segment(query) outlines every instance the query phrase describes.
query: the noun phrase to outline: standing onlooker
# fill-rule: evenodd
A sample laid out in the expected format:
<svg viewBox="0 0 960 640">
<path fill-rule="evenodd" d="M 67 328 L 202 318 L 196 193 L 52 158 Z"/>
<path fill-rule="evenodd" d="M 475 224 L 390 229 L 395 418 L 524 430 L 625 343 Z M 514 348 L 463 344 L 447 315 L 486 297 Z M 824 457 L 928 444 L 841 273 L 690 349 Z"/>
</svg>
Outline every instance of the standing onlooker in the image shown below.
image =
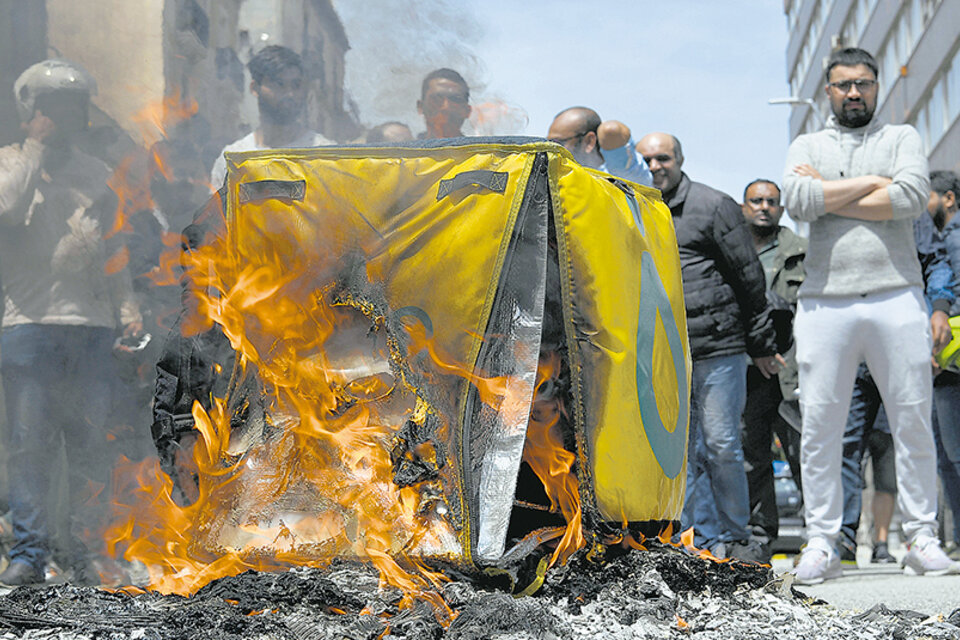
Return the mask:
<svg viewBox="0 0 960 640">
<path fill-rule="evenodd" d="M 795 329 L 802 413 L 801 460 L 808 541 L 794 571 L 801 583 L 814 583 L 843 575 L 836 545 L 842 521 L 842 438 L 857 368 L 865 360 L 883 397 L 896 449 L 898 496 L 909 550 L 904 560 L 905 571 L 918 574 L 960 572 L 960 566 L 945 556 L 936 537 L 936 496 L 935 451 L 931 427 L 932 392 L 930 356 L 932 344 L 911 222 L 921 213 L 928 196 L 927 164 L 919 135 L 910 125 L 884 125 L 873 119 L 877 99 L 876 62 L 868 52 L 852 47 L 834 52 L 827 66 L 825 88 L 834 114 L 823 131 L 799 136 L 789 148 L 783 188 L 788 212 L 797 220 L 811 223 L 806 279 L 800 290 Z"/>
<path fill-rule="evenodd" d="M 97 582 L 83 538 L 99 529 L 105 522 L 112 449 L 106 426 L 113 382 L 113 347 L 119 318 L 127 336 L 141 332 L 141 321 L 127 269 L 108 269 L 109 251 L 103 235 L 113 226 L 116 202 L 108 188 L 109 167 L 74 146 L 77 135 L 87 127 L 90 94 L 95 86 L 86 71 L 64 60 L 48 60 L 29 67 L 15 82 L 15 93 L 26 141 L 0 149 L 0 258 L 5 304 L 2 339 L 2 370 L 10 433 L 10 503 L 15 542 L 7 569 L 0 575 L 0 583 L 10 586 L 44 582 L 46 561 L 50 551 L 50 519 L 46 509 L 52 462 L 58 458 L 61 438 L 65 441 L 71 512 L 71 547 L 68 557 L 75 582 Z"/>
<path fill-rule="evenodd" d="M 944 492 L 953 515 L 953 526 L 950 557 L 955 560 L 960 560 L 960 375 L 953 371 L 943 371 L 934 379 L 934 398 L 937 419 L 934 423 L 934 433 L 937 449 L 937 461 Z M 960 291 L 960 218 L 957 214 L 960 194 L 960 179 L 953 171 L 935 171 L 930 174 L 931 188 L 927 209 L 942 232 L 954 276 L 955 287 Z M 951 315 L 960 315 L 960 298 L 951 307 Z"/>
<path fill-rule="evenodd" d="M 874 492 L 871 504 L 874 529 L 874 540 L 871 561 L 875 563 L 891 563 L 896 561 L 888 549 L 888 536 L 894 510 L 897 490 L 893 440 L 877 386 L 865 365 L 861 363 L 858 369 L 843 439 L 842 483 L 843 487 L 843 518 L 838 545 L 841 560 L 847 567 L 856 568 L 856 537 L 861 517 L 863 480 L 861 463 L 865 449 L 870 451 L 874 483 Z M 918 258 L 922 269 L 926 300 L 930 315 L 930 328 L 935 351 L 939 351 L 949 342 L 951 335 L 947 313 L 956 297 L 952 289 L 953 276 L 944 244 L 935 227 L 931 216 L 921 214 L 913 223 Z"/>
<path fill-rule="evenodd" d="M 751 540 L 747 526 L 750 514 L 748 490 L 740 437 L 740 424 L 745 404 L 747 353 L 764 376 L 776 375 L 783 360 L 776 353 L 774 330 L 768 309 L 763 271 L 739 206 L 728 196 L 707 186 L 690 180 L 682 170 L 683 156 L 679 141 L 670 134 L 654 133 L 643 137 L 636 146 L 652 171 L 654 186 L 661 190 L 673 216 L 679 250 L 691 353 L 693 359 L 686 498 L 682 519 L 683 526 L 695 526 L 695 544 L 719 554 L 754 561 L 763 560 L 763 550 Z"/>
<path fill-rule="evenodd" d="M 257 96 L 260 122 L 256 130 L 225 147 L 223 152 L 246 151 L 275 148 L 301 148 L 335 144 L 322 135 L 307 128 L 302 120 L 306 97 L 306 88 L 301 57 L 289 48 L 277 45 L 266 47 L 251 58 L 247 66 L 251 75 L 250 92 Z M 211 175 L 212 189 L 220 189 L 226 176 L 226 163 L 222 152 L 214 163 Z"/>
<path fill-rule="evenodd" d="M 634 148 L 630 128 L 616 120 L 602 121 L 596 111 L 585 107 L 570 107 L 559 113 L 551 123 L 547 136 L 552 141 L 562 145 L 571 152 L 577 162 L 585 166 L 608 172 L 616 176 L 648 186 L 652 186 L 652 176 L 646 164 Z"/>
<path fill-rule="evenodd" d="M 464 122 L 470 115 L 471 109 L 469 102 L 469 87 L 464 79 L 457 71 L 447 68 L 440 68 L 429 73 L 422 82 L 421 97 L 417 102 L 417 110 L 424 118 L 428 130 L 418 137 L 423 138 L 447 138 L 464 136 L 461 130 Z"/>
<path fill-rule="evenodd" d="M 768 294 L 774 309 L 779 351 L 785 354 L 786 365 L 778 375 L 767 377 L 752 363 L 747 369 L 747 391 L 742 439 L 750 501 L 750 524 L 754 539 L 763 545 L 765 561 L 769 562 L 770 546 L 779 535 L 779 514 L 776 501 L 773 467 L 773 434 L 777 434 L 797 485 L 801 487 L 799 461 L 799 433 L 783 419 L 779 411 L 782 400 L 796 397 L 796 363 L 792 356 L 792 318 L 797 299 L 797 292 L 805 277 L 804 261 L 808 242 L 779 223 L 783 213 L 780 188 L 772 180 L 757 179 L 745 187 L 742 210 L 765 274 Z"/>
</svg>

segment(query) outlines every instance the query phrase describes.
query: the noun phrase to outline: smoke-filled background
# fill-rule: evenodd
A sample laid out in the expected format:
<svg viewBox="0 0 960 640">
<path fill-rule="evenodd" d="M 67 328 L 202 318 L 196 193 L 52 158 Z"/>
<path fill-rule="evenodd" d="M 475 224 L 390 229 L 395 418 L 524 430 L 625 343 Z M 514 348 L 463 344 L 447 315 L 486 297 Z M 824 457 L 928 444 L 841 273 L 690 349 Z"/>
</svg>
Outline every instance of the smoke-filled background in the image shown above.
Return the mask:
<svg viewBox="0 0 960 640">
<path fill-rule="evenodd" d="M 442 67 L 455 69 L 464 77 L 471 89 L 472 115 L 463 132 L 469 135 L 508 135 L 525 133 L 528 120 L 525 110 L 502 96 L 488 92 L 488 70 L 476 50 L 486 39 L 487 29 L 477 16 L 484 6 L 455 0 L 381 0 L 376 3 L 336 0 L 334 5 L 350 36 L 351 48 L 346 55 L 346 83 L 350 100 L 363 123 L 369 126 L 392 120 L 404 122 L 416 133 L 423 131 L 422 117 L 417 113 L 416 102 L 419 98 L 422 80 L 430 71 Z"/>
</svg>

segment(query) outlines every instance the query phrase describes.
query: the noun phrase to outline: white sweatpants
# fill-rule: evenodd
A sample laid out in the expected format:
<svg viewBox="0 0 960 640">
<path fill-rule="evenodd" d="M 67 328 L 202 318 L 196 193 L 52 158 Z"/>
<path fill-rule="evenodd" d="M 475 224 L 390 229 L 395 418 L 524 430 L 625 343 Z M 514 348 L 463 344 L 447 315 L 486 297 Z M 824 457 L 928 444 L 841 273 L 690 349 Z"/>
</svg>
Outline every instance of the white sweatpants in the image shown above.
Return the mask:
<svg viewBox="0 0 960 640">
<path fill-rule="evenodd" d="M 811 545 L 834 545 L 842 524 L 842 497 L 841 478 L 842 438 L 849 408 L 858 363 L 865 361 L 876 383 L 888 416 L 895 449 L 899 509 L 902 515 L 902 528 L 908 543 L 920 535 L 935 536 L 937 507 L 936 457 L 931 425 L 932 398 L 931 339 L 926 305 L 918 286 L 886 292 L 848 297 L 804 297 L 799 301 L 795 325 L 802 419 L 801 466 L 807 535 Z"/>
</svg>

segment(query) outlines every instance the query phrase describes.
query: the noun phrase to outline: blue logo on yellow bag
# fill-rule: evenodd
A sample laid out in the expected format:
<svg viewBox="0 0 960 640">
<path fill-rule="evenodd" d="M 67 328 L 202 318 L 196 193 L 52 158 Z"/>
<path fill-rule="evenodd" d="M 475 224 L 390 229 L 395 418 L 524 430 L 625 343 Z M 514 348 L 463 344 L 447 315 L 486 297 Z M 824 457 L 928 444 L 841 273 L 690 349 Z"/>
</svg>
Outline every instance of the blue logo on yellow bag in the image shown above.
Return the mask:
<svg viewBox="0 0 960 640">
<path fill-rule="evenodd" d="M 649 252 L 643 252 L 641 260 L 641 286 L 639 306 L 639 327 L 637 335 L 637 352 L 636 373 L 637 391 L 642 423 L 652 450 L 665 475 L 671 479 L 677 476 L 682 468 L 687 434 L 686 424 L 689 400 L 683 344 L 667 293 L 657 271 L 653 258 Z M 663 421 L 654 389 L 653 359 L 656 323 L 658 314 L 664 329 L 671 356 L 679 397 L 679 409 L 673 430 L 669 431 Z"/>
</svg>

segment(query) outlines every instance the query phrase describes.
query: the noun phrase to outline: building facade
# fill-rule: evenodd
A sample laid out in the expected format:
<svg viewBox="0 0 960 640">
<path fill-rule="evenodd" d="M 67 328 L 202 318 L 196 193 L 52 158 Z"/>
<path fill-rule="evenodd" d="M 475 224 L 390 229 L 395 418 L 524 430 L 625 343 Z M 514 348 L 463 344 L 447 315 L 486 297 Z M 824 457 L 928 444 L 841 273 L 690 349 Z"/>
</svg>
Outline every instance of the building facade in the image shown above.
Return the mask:
<svg viewBox="0 0 960 640">
<path fill-rule="evenodd" d="M 886 122 L 913 124 L 921 134 L 932 169 L 951 169 L 960 172 L 960 29 L 960 0 L 783 0 L 789 35 L 786 59 L 788 80 L 792 96 L 815 101 L 815 108 L 800 104 L 794 107 L 789 120 L 790 137 L 819 129 L 831 110 L 823 87 L 825 63 L 834 49 L 850 46 L 860 47 L 873 53 L 879 65 L 879 88 L 877 117 Z"/>
<path fill-rule="evenodd" d="M 256 100 L 250 96 L 246 63 L 256 51 L 270 44 L 283 44 L 303 54 L 307 87 L 306 124 L 334 140 L 351 140 L 361 132 L 354 115 L 345 107 L 344 56 L 350 45 L 331 0 L 79 0 L 0 0 L 0 98 L 0 145 L 23 139 L 12 93 L 13 82 L 26 67 L 47 57 L 63 57 L 83 65 L 97 81 L 98 90 L 92 101 L 92 123 L 123 132 L 130 144 L 148 145 L 153 141 L 143 135 L 144 114 L 170 96 L 197 103 L 197 124 L 190 133 L 204 149 L 208 165 L 224 146 L 258 126 Z"/>
</svg>

